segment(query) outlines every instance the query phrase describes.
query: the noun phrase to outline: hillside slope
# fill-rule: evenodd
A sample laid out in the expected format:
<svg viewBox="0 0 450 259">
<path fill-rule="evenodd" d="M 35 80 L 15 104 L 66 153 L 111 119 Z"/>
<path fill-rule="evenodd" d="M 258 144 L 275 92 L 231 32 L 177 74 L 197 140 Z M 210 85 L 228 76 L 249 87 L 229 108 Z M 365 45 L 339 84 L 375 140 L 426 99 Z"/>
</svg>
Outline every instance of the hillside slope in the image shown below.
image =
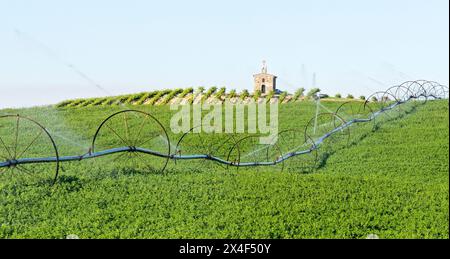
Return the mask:
<svg viewBox="0 0 450 259">
<path fill-rule="evenodd" d="M 99 160 L 65 164 L 61 180 L 55 188 L 50 188 L 46 185 L 21 185 L 16 182 L 2 179 L 0 183 L 0 238 L 29 237 L 64 238 L 71 233 L 83 238 L 364 238 L 371 233 L 383 238 L 449 238 L 449 173 L 448 168 L 449 134 L 448 101 L 436 101 L 420 106 L 403 118 L 387 121 L 349 147 L 335 151 L 324 161 L 318 171 L 308 174 L 279 172 L 271 169 L 263 170 L 244 170 L 237 173 L 176 171 L 164 176 L 146 173 L 141 171 L 120 169 Z M 79 137 L 80 143 L 89 143 L 90 129 L 104 117 L 105 111 L 92 112 L 90 116 L 80 116 L 87 111 L 76 112 L 68 110 L 59 116 L 73 119 L 60 127 L 70 125 L 71 132 Z M 280 114 L 280 124 L 292 124 L 292 116 L 299 115 L 300 121 L 306 121 L 314 112 L 314 104 L 293 104 L 282 107 Z M 74 149 L 66 148 L 64 152 L 71 153 Z M 23 111 L 27 113 L 43 113 L 34 111 Z M 170 115 L 165 114 L 167 122 Z"/>
</svg>

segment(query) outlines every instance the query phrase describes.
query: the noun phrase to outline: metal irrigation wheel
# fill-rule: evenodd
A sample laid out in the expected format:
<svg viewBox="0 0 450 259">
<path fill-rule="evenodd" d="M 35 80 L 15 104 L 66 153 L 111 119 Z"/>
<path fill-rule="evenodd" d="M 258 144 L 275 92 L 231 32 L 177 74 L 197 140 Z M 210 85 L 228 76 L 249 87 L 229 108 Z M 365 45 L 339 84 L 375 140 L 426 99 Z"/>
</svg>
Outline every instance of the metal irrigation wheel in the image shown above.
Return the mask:
<svg viewBox="0 0 450 259">
<path fill-rule="evenodd" d="M 187 132 L 182 135 L 176 145 L 174 157 L 179 156 L 187 156 L 204 155 L 221 159 L 226 160 L 229 149 L 235 144 L 236 140 L 235 134 L 200 134 L 201 126 L 191 128 L 188 132 Z M 201 159 L 190 159 L 186 160 L 182 159 L 174 159 L 177 164 L 182 164 L 184 168 L 187 168 L 191 171 L 198 171 L 198 172 L 206 170 L 226 169 L 227 166 L 216 161 L 212 161 L 208 159 L 203 158 Z"/>
<path fill-rule="evenodd" d="M 318 157 L 317 151 L 314 147 L 312 139 L 304 135 L 304 131 L 296 129 L 289 129 L 279 132 L 277 139 L 277 145 L 281 150 L 283 157 L 293 155 L 284 161 L 284 171 L 296 173 L 309 173 L 314 171 L 317 165 Z M 297 152 L 303 152 L 302 154 L 294 155 Z"/>
<path fill-rule="evenodd" d="M 395 117 L 399 111 L 398 105 L 393 110 L 388 108 L 398 102 L 395 96 L 391 93 L 385 91 L 382 91 L 371 94 L 367 99 L 364 104 L 364 109 L 370 112 L 372 116 L 376 114 L 385 116 L 389 118 Z M 379 115 L 378 118 L 373 117 L 374 126 L 376 125 L 376 121 L 382 120 Z"/>
<path fill-rule="evenodd" d="M 364 101 L 358 101 L 354 100 L 352 101 L 348 101 L 341 104 L 336 110 L 335 114 L 342 119 L 347 122 L 351 121 L 355 119 L 366 119 L 370 116 L 370 112 L 369 110 L 364 108 Z"/>
<path fill-rule="evenodd" d="M 50 133 L 40 124 L 32 119 L 18 115 L 4 115 L 0 117 L 0 177 L 23 178 L 41 181 L 43 180 L 52 179 L 52 185 L 56 182 L 59 171 L 59 155 L 57 147 Z"/>
<path fill-rule="evenodd" d="M 106 118 L 99 126 L 94 136 L 92 143 L 91 152 L 98 152 L 123 147 L 129 150 L 110 156 L 111 162 L 117 162 L 126 169 L 130 168 L 153 172 L 164 172 L 170 157 L 171 147 L 168 135 L 163 125 L 155 117 L 148 113 L 137 110 L 124 110 L 113 114 Z"/>
<path fill-rule="evenodd" d="M 335 150 L 348 145 L 350 140 L 350 131 L 349 127 L 342 128 L 346 123 L 346 121 L 334 113 L 321 113 L 311 119 L 307 124 L 305 128 L 304 134 L 305 138 L 305 143 L 309 139 L 313 140 L 314 145 L 321 145 L 325 147 L 317 147 L 324 151 L 330 151 L 331 149 Z"/>
<path fill-rule="evenodd" d="M 423 86 L 424 83 L 426 83 L 426 81 L 409 81 L 402 83 L 400 86 L 407 88 L 412 96 L 414 100 L 411 101 L 413 101 L 421 103 L 426 103 L 426 102 L 428 98 L 426 90 Z"/>
<path fill-rule="evenodd" d="M 305 128 L 305 142 L 309 140 L 313 142 L 313 148 L 317 149 L 317 162 L 319 167 L 327 159 L 329 155 L 335 152 L 340 149 L 344 148 L 348 146 L 350 142 L 350 131 L 349 127 L 343 127 L 347 123 L 335 113 L 321 113 L 315 117 L 310 120 Z"/>
<path fill-rule="evenodd" d="M 265 163 L 273 163 L 282 157 L 282 153 L 277 143 L 269 144 L 261 144 L 260 139 L 261 135 L 248 135 L 238 140 L 231 148 L 228 153 L 227 160 L 233 164 L 232 166 L 228 166 L 228 169 L 235 167 L 237 171 L 241 168 L 251 167 L 255 171 L 283 171 L 284 166 L 284 162 L 281 162 L 275 165 L 262 165 Z"/>
<path fill-rule="evenodd" d="M 372 113 L 371 113 L 370 109 L 365 109 L 364 101 L 358 101 L 354 100 L 354 101 L 345 102 L 339 106 L 335 113 L 338 117 L 343 119 L 346 122 L 350 122 L 356 120 L 364 121 L 369 119 Z M 352 133 L 349 139 L 350 143 L 355 143 L 362 139 L 370 129 L 373 125 L 371 123 L 363 122 L 361 123 L 355 123 L 350 127 L 352 127 L 351 132 Z"/>
<path fill-rule="evenodd" d="M 439 92 L 442 86 L 438 83 L 433 81 L 429 81 L 421 80 L 420 82 L 423 88 L 424 89 L 425 89 L 426 96 L 428 100 L 438 99 L 439 97 Z"/>
<path fill-rule="evenodd" d="M 448 99 L 448 97 L 449 91 L 447 86 L 444 86 L 436 82 L 428 81 L 424 83 L 423 82 L 423 87 L 424 87 L 427 93 L 427 97 L 431 99 Z"/>
<path fill-rule="evenodd" d="M 415 96 L 413 92 L 407 87 L 403 85 L 398 85 L 400 86 L 395 86 L 391 87 L 388 89 L 386 91 L 387 94 L 394 97 L 396 101 L 402 102 L 406 102 L 407 101 L 411 98 Z"/>
</svg>

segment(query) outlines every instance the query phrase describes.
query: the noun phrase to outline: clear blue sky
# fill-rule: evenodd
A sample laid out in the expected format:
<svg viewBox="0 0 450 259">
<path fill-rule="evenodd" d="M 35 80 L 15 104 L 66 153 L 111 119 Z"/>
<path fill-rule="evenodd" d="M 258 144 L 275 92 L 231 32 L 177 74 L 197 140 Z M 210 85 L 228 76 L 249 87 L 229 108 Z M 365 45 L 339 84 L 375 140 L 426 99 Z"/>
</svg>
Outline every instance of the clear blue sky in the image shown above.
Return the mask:
<svg viewBox="0 0 450 259">
<path fill-rule="evenodd" d="M 113 94 L 131 93 L 155 89 L 195 86 L 224 86 L 237 89 L 252 89 L 252 75 L 260 70 L 262 59 L 267 60 L 269 71 L 279 76 L 279 89 L 293 91 L 300 86 L 311 88 L 313 72 L 317 74 L 317 85 L 323 92 L 360 95 L 369 93 L 409 79 L 430 79 L 449 85 L 449 0 L 443 0 L 313 0 L 244 1 L 240 0 L 214 1 L 191 0 L 187 1 L 129 1 L 84 0 L 62 1 L 0 0 L 0 107 L 25 106 L 54 103 L 69 98 L 106 95 L 68 66 L 68 62 Z"/>
</svg>

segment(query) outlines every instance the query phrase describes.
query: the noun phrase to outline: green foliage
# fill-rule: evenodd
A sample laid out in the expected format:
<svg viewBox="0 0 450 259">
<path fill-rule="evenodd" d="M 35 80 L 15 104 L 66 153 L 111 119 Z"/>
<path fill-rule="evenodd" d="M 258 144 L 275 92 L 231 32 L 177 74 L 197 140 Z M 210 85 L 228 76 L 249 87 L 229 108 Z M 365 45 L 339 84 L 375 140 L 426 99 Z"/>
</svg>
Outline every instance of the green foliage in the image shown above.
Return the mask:
<svg viewBox="0 0 450 259">
<path fill-rule="evenodd" d="M 61 102 L 55 105 L 57 108 L 62 108 L 67 106 L 73 102 L 73 100 L 68 100 Z"/>
<path fill-rule="evenodd" d="M 209 88 L 207 92 L 202 96 L 202 102 L 206 101 L 209 97 L 210 97 L 217 91 L 217 87 L 213 86 L 214 87 Z"/>
<path fill-rule="evenodd" d="M 141 105 L 145 103 L 148 99 L 153 97 L 153 96 L 157 95 L 159 91 L 154 91 L 152 92 L 145 93 L 134 103 L 137 105 Z"/>
<path fill-rule="evenodd" d="M 366 99 L 366 97 L 364 96 L 360 96 L 359 99 L 365 101 Z"/>
<path fill-rule="evenodd" d="M 187 100 L 187 103 L 191 105 L 193 104 L 194 100 L 194 95 L 190 95 Z"/>
<path fill-rule="evenodd" d="M 282 103 L 283 103 L 283 102 L 286 98 L 288 93 L 285 91 L 284 91 L 280 94 L 279 98 L 279 102 Z"/>
<path fill-rule="evenodd" d="M 99 105 L 102 106 L 108 106 L 113 104 L 115 99 L 114 97 L 108 97 L 104 99 L 104 101 Z"/>
<path fill-rule="evenodd" d="M 229 98 L 233 98 L 237 97 L 237 93 L 235 89 L 234 89 L 230 90 L 230 91 L 228 95 Z"/>
<path fill-rule="evenodd" d="M 303 97 L 304 96 L 305 88 L 299 88 L 299 90 L 298 88 L 294 94 L 293 99 L 295 101 L 296 101 L 301 97 Z"/>
<path fill-rule="evenodd" d="M 97 98 L 79 99 L 63 101 L 55 105 L 55 107 L 60 108 L 66 107 L 70 108 L 77 107 L 110 106 L 119 105 L 141 105 L 145 104 L 154 105 L 158 103 L 162 105 L 170 103 L 171 100 L 176 97 L 181 98 L 186 98 L 189 94 L 193 94 L 194 92 L 193 88 L 192 88 L 145 92 L 134 94 Z M 250 97 L 248 90 L 243 90 L 239 96 L 234 88 L 227 96 L 225 87 L 218 89 L 215 87 L 211 87 L 202 97 L 202 102 L 203 102 L 213 95 L 214 98 L 221 99 L 225 96 L 228 98 L 232 98 L 240 96 L 240 99 L 243 100 L 248 97 Z M 274 95 L 274 92 L 270 91 L 265 97 L 268 104 Z M 253 96 L 254 100 L 258 100 L 262 95 L 260 91 L 256 91 Z M 302 95 L 304 90 L 300 89 L 295 93 Z M 204 88 L 199 86 L 198 91 L 204 92 Z M 192 103 L 195 98 L 195 96 L 193 96 Z"/>
<path fill-rule="evenodd" d="M 266 103 L 270 103 L 271 98 L 273 98 L 275 93 L 273 93 L 275 92 L 271 90 L 271 92 L 270 90 L 266 97 Z"/>
<path fill-rule="evenodd" d="M 126 101 L 127 104 L 134 104 L 134 103 L 139 101 L 142 97 L 150 93 L 137 93 L 139 94 L 135 94 L 129 95 Z"/>
<path fill-rule="evenodd" d="M 84 101 L 77 106 L 78 107 L 85 107 L 90 105 L 96 101 L 96 99 L 94 98 L 88 98 L 90 99 L 85 99 L 85 101 Z"/>
<path fill-rule="evenodd" d="M 338 92 L 335 96 L 336 99 L 341 99 L 342 97 L 343 96 L 339 93 Z"/>
<path fill-rule="evenodd" d="M 174 97 L 185 98 L 189 94 L 193 94 L 193 88 L 182 89 L 166 90 L 161 91 L 145 92 L 134 94 L 97 98 L 93 98 L 70 100 L 64 101 L 59 103 L 54 106 L 58 108 L 69 107 L 91 107 L 96 106 L 125 105 L 142 105 L 147 103 L 152 105 L 161 100 L 161 104 L 168 104 Z M 160 100 L 163 96 L 165 99 Z"/>
<path fill-rule="evenodd" d="M 176 90 L 172 90 L 169 94 L 167 94 L 161 102 L 161 104 L 167 104 L 175 97 L 183 92 L 183 89 L 174 89 Z"/>
<path fill-rule="evenodd" d="M 313 88 L 307 93 L 307 97 L 312 97 L 317 94 L 321 91 L 319 88 Z"/>
<path fill-rule="evenodd" d="M 170 93 L 172 91 L 168 89 L 165 90 L 162 90 L 157 92 L 148 102 L 148 105 L 153 105 L 157 103 L 160 99 L 162 97 Z"/>
<path fill-rule="evenodd" d="M 205 87 L 201 86 L 199 88 L 198 86 L 197 93 L 199 94 L 203 94 L 205 90 Z"/>
<path fill-rule="evenodd" d="M 350 94 L 348 94 L 347 97 L 347 99 L 354 99 L 354 96 Z"/>
<path fill-rule="evenodd" d="M 107 98 L 96 98 L 91 104 L 87 105 L 87 107 L 91 107 L 100 105 L 104 102 L 105 102 Z"/>
<path fill-rule="evenodd" d="M 124 104 L 128 104 L 127 100 L 129 99 L 130 95 L 124 95 L 116 97 L 116 104 L 120 105 Z"/>
<path fill-rule="evenodd" d="M 68 107 L 76 107 L 85 101 L 85 99 L 78 99 L 74 100 L 65 106 Z"/>
<path fill-rule="evenodd" d="M 186 89 L 185 89 L 180 93 L 178 97 L 181 98 L 185 98 L 188 94 L 192 94 L 193 92 L 193 88 L 191 87 Z"/>
<path fill-rule="evenodd" d="M 245 100 L 248 96 L 249 98 L 249 94 L 248 90 L 244 89 L 241 93 L 240 95 L 240 99 L 243 100 Z"/>
<path fill-rule="evenodd" d="M 254 93 L 253 98 L 255 102 L 257 102 L 261 96 L 261 91 L 260 90 L 256 90 Z"/>
<path fill-rule="evenodd" d="M 214 97 L 218 99 L 221 99 L 224 95 L 225 97 L 226 92 L 226 88 L 224 87 L 220 88 L 215 94 Z"/>
</svg>

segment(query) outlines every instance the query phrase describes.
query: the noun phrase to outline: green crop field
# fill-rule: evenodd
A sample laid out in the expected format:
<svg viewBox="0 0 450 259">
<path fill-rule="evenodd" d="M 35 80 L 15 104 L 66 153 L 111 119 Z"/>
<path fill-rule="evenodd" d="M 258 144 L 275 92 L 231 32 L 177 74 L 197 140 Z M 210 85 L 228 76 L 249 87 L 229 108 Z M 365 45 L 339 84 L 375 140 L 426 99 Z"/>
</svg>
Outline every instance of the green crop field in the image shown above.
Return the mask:
<svg viewBox="0 0 450 259">
<path fill-rule="evenodd" d="M 194 161 L 170 161 L 164 175 L 147 166 L 157 166 L 164 162 L 151 156 L 127 154 L 61 164 L 60 176 L 53 187 L 47 180 L 33 180 L 17 171 L 3 171 L 0 176 L 0 238 L 64 238 L 72 234 L 85 238 L 365 238 L 372 233 L 384 238 L 449 238 L 449 101 L 443 100 L 410 107 L 402 113 L 383 117 L 375 123 L 352 126 L 348 142 L 336 139 L 322 147 L 317 155 L 318 159 L 316 170 L 298 171 L 291 168 L 306 161 L 296 157 L 285 164 L 284 171 L 279 166 L 233 169 L 221 167 L 212 162 Z M 94 106 L 106 100 L 87 100 L 77 108 L 43 107 L 14 110 L 0 110 L 0 114 L 19 114 L 33 118 L 47 127 L 54 138 L 62 156 L 83 154 L 88 151 L 98 125 L 112 113 L 131 107 L 154 114 L 168 129 L 173 112 L 166 106 L 137 105 L 131 106 Z M 303 129 L 316 112 L 314 103 L 305 101 L 281 105 L 279 112 L 280 131 L 287 129 Z M 210 142 L 227 137 L 200 134 L 186 142 L 188 151 L 207 149 Z M 34 137 L 29 126 L 23 126 L 19 141 L 29 141 Z M 41 149 L 29 149 L 29 155 L 52 154 L 43 140 Z M 100 136 L 105 147 L 119 142 L 113 134 Z M 323 111 L 335 111 L 341 102 L 323 102 Z M 169 132 L 170 142 L 175 147 L 180 135 Z M 7 129 L 0 126 L 0 136 L 12 135 Z M 139 100 L 142 96 L 127 96 L 131 100 Z"/>
</svg>

